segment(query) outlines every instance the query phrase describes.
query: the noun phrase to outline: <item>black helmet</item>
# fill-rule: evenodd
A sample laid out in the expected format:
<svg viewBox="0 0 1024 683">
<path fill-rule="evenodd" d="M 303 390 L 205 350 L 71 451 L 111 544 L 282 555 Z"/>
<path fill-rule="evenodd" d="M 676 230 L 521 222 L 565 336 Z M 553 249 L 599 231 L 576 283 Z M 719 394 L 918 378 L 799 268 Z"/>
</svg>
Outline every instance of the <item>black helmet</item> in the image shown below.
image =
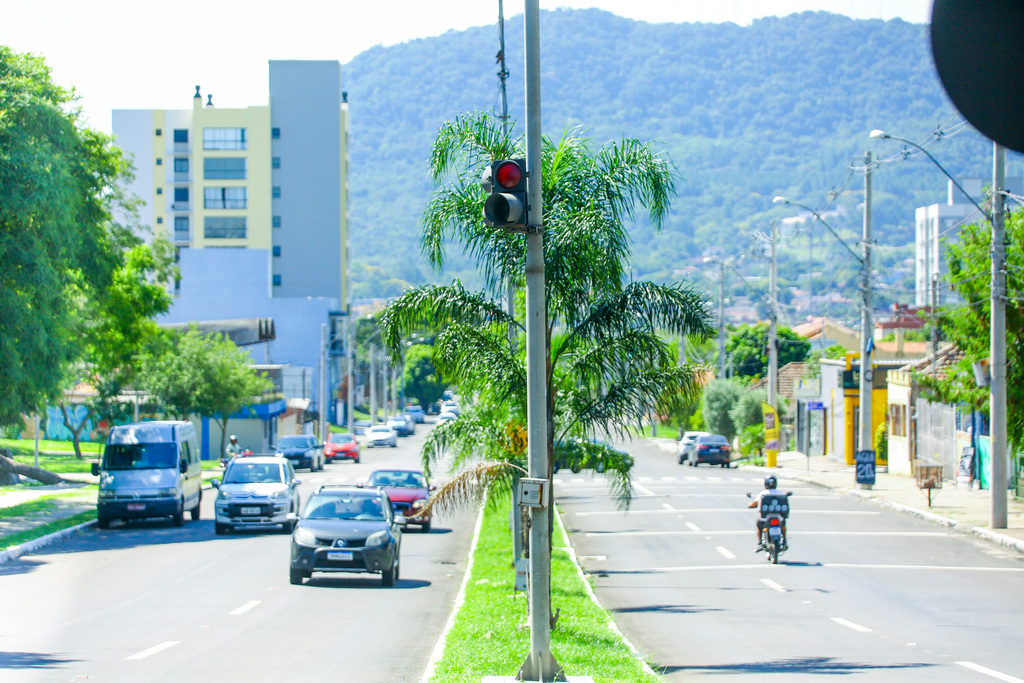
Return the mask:
<svg viewBox="0 0 1024 683">
<path fill-rule="evenodd" d="M 773 475 L 768 475 L 764 481 L 764 485 L 766 489 L 773 489 L 777 488 L 777 478 Z"/>
</svg>

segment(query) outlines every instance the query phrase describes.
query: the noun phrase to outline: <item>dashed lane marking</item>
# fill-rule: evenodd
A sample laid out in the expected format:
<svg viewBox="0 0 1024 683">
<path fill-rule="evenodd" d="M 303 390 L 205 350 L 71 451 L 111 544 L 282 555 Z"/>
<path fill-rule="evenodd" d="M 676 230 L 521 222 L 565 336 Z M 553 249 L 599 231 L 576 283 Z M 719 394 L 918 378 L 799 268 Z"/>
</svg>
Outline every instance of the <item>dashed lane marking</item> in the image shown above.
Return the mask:
<svg viewBox="0 0 1024 683">
<path fill-rule="evenodd" d="M 248 612 L 260 604 L 261 604 L 261 600 L 253 600 L 246 603 L 232 611 L 228 613 L 233 616 L 237 616 L 242 615 Z"/>
<path fill-rule="evenodd" d="M 703 531 L 697 526 L 687 521 L 686 525 L 691 531 L 673 530 L 649 531 L 623 531 L 609 530 L 597 532 L 584 532 L 588 536 L 657 536 L 690 535 L 695 532 L 705 535 L 732 535 L 750 533 L 746 530 L 731 530 Z M 841 536 L 846 537 L 859 536 L 882 537 L 911 537 L 932 538 L 936 537 L 957 538 L 956 536 L 948 532 L 854 532 L 843 530 L 833 531 L 800 531 L 798 536 Z M 685 512 L 680 509 L 675 512 Z"/>
<path fill-rule="evenodd" d="M 583 511 L 571 513 L 575 517 L 584 517 L 597 516 L 663 514 L 669 511 L 662 509 L 638 510 L 609 510 Z M 802 515 L 869 516 L 880 516 L 882 511 L 856 510 L 801 510 L 797 514 Z M 672 512 L 700 513 L 717 512 L 738 512 L 739 510 L 732 508 L 716 507 L 718 508 L 674 508 Z M 655 496 L 656 494 L 645 490 L 644 495 Z M 642 488 L 636 485 L 637 490 Z"/>
<path fill-rule="evenodd" d="M 785 593 L 789 591 L 786 588 L 776 582 L 765 578 L 763 578 L 759 581 L 765 585 L 775 591 L 781 593 Z"/>
<path fill-rule="evenodd" d="M 832 617 L 831 620 L 836 623 L 861 633 L 871 633 L 872 629 L 855 623 L 839 617 Z"/>
<path fill-rule="evenodd" d="M 180 641 L 165 641 L 165 642 L 132 655 L 126 658 L 128 660 L 141 660 L 180 644 Z"/>
<path fill-rule="evenodd" d="M 1024 679 L 1019 678 L 993 670 L 989 668 L 967 661 L 957 661 L 956 664 L 963 667 L 974 671 L 1008 683 L 1024 683 Z"/>
<path fill-rule="evenodd" d="M 684 524 L 688 527 L 687 528 L 694 532 L 701 532 L 701 530 L 699 526 L 691 522 L 687 522 Z"/>
<path fill-rule="evenodd" d="M 721 546 L 716 546 L 716 551 L 724 557 L 729 560 L 736 559 L 736 556 L 730 551 L 726 548 Z"/>
</svg>

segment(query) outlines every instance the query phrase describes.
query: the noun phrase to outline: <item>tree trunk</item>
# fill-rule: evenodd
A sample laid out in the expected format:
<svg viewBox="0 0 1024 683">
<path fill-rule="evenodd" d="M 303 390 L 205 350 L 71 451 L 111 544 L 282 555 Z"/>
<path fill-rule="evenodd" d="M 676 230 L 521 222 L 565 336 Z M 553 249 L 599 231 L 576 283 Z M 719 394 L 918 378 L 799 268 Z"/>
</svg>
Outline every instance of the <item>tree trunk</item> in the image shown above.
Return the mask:
<svg viewBox="0 0 1024 683">
<path fill-rule="evenodd" d="M 71 483 L 58 475 L 37 467 L 17 462 L 10 457 L 10 452 L 8 449 L 4 454 L 0 454 L 0 471 L 12 472 L 46 484 L 58 484 Z"/>
<path fill-rule="evenodd" d="M 83 458 L 80 446 L 80 435 L 93 411 L 92 407 L 88 407 L 86 415 L 80 421 L 77 427 L 72 426 L 70 417 L 68 413 L 66 403 L 60 405 L 63 416 L 63 422 L 72 434 L 72 441 L 75 454 L 77 459 L 81 460 Z"/>
</svg>

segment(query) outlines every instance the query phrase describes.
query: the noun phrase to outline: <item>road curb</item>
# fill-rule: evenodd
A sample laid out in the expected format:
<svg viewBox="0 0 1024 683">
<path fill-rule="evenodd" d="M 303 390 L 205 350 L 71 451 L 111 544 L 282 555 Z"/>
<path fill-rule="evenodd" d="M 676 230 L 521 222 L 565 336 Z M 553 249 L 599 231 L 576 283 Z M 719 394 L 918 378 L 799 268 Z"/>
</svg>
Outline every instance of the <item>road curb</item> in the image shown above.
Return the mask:
<svg viewBox="0 0 1024 683">
<path fill-rule="evenodd" d="M 95 520 L 87 522 L 64 529 L 18 545 L 9 547 L 0 552 L 0 564 L 16 559 L 24 555 L 29 554 L 56 541 L 96 524 Z"/>
</svg>

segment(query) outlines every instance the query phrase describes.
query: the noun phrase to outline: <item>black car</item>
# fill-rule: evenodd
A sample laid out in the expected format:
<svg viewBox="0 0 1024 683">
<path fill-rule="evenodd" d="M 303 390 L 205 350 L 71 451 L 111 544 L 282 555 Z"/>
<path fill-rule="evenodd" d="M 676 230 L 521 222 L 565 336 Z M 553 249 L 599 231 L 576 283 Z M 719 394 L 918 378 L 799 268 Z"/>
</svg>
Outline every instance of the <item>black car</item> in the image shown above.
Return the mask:
<svg viewBox="0 0 1024 683">
<path fill-rule="evenodd" d="M 290 584 L 300 585 L 315 572 L 340 573 L 380 573 L 382 586 L 392 587 L 399 578 L 401 531 L 406 522 L 404 517 L 393 514 L 391 502 L 383 489 L 366 489 L 347 486 L 321 486 L 309 499 L 292 535 L 290 569 Z"/>
<path fill-rule="evenodd" d="M 307 468 L 311 471 L 323 470 L 325 458 L 323 451 L 324 445 L 318 442 L 313 435 L 290 435 L 283 437 L 279 440 L 275 449 L 275 455 L 287 458 L 292 464 L 295 469 L 302 468 Z"/>
<path fill-rule="evenodd" d="M 731 448 L 727 439 L 721 435 L 698 435 L 688 454 L 689 465 L 696 466 L 703 462 L 711 464 L 717 464 L 727 468 L 730 467 L 731 457 Z"/>
</svg>

